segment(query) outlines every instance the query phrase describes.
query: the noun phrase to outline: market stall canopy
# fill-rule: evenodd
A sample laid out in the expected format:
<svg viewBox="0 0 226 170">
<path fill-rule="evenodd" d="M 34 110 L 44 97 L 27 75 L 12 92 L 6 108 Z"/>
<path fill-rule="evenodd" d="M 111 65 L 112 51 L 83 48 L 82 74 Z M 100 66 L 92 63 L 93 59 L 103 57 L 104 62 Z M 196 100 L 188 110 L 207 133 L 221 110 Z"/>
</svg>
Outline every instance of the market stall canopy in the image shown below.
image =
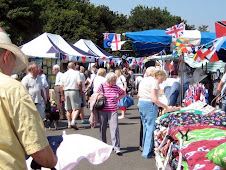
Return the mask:
<svg viewBox="0 0 226 170">
<path fill-rule="evenodd" d="M 29 57 L 33 57 L 50 58 L 58 58 L 61 56 L 60 55 L 79 56 L 91 56 L 90 54 L 83 51 L 74 46 L 63 39 L 60 35 L 48 33 L 44 33 L 42 34 L 36 38 L 21 46 L 20 47 L 23 52 Z"/>
<path fill-rule="evenodd" d="M 78 40 L 75 44 L 74 42 L 74 46 L 86 52 L 86 53 L 90 53 L 88 54 L 98 57 L 114 57 L 113 55 L 105 51 L 95 44 L 90 40 L 82 39 Z"/>
<path fill-rule="evenodd" d="M 141 55 L 148 55 L 154 53 L 156 53 L 164 49 L 168 52 L 170 52 L 170 46 L 172 42 L 176 42 L 174 41 L 176 40 L 171 38 L 173 37 L 165 33 L 165 30 L 145 30 L 147 31 L 131 32 L 125 33 L 125 35 L 128 39 L 132 40 L 133 44 L 132 45 L 134 50 L 136 54 Z M 187 44 L 191 44 L 195 46 L 202 44 L 206 44 L 216 39 L 216 34 L 214 33 L 206 32 L 202 32 L 195 30 L 184 30 L 184 35 L 180 37 L 180 39 L 184 39 L 189 43 Z M 223 53 L 225 49 L 226 51 L 226 41 L 222 46 L 223 51 L 221 50 L 219 51 Z"/>
<path fill-rule="evenodd" d="M 193 54 L 185 54 L 184 59 L 185 63 L 187 63 L 190 67 L 195 68 L 207 68 L 208 71 L 215 72 L 216 72 L 219 68 L 220 72 L 224 73 L 225 66 L 225 62 L 222 61 L 222 60 L 214 62 L 210 62 L 206 59 L 203 60 L 199 62 L 194 60 L 193 58 Z M 149 61 L 152 60 L 164 61 L 169 60 L 178 60 L 180 59 L 179 56 L 172 56 L 171 54 L 169 55 L 155 55 L 147 57 L 136 57 L 138 58 L 132 57 L 128 57 L 127 60 L 128 63 L 130 68 L 136 67 L 136 65 L 143 62 L 148 58 Z"/>
</svg>

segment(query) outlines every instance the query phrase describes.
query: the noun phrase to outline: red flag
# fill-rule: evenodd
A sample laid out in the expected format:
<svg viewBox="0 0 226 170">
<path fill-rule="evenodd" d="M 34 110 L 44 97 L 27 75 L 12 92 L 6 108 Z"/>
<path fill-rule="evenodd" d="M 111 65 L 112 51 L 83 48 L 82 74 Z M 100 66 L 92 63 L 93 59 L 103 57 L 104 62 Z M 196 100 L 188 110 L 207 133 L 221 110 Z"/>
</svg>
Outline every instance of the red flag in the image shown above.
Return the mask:
<svg viewBox="0 0 226 170">
<path fill-rule="evenodd" d="M 193 58 L 193 59 L 198 58 L 200 58 L 202 60 L 206 59 L 205 58 L 211 51 L 208 49 L 201 47 L 196 53 Z"/>
<path fill-rule="evenodd" d="M 85 62 L 86 58 L 86 56 L 82 56 L 82 62 Z"/>
<path fill-rule="evenodd" d="M 218 21 L 216 22 L 215 23 L 216 36 L 217 38 L 221 37 L 226 36 L 226 21 Z"/>
<path fill-rule="evenodd" d="M 210 62 L 220 61 L 219 60 L 217 53 L 215 52 L 210 60 Z"/>
<path fill-rule="evenodd" d="M 106 58 L 105 55 L 104 57 L 102 57 L 103 62 Z"/>
<path fill-rule="evenodd" d="M 114 65 L 114 61 L 111 60 L 109 64 L 112 66 Z"/>
<path fill-rule="evenodd" d="M 135 58 L 134 64 L 137 64 L 137 62 Z"/>
<path fill-rule="evenodd" d="M 168 66 L 170 71 L 172 71 L 173 67 L 173 62 L 174 64 L 173 60 L 172 60 L 169 65 L 170 66 Z"/>
</svg>

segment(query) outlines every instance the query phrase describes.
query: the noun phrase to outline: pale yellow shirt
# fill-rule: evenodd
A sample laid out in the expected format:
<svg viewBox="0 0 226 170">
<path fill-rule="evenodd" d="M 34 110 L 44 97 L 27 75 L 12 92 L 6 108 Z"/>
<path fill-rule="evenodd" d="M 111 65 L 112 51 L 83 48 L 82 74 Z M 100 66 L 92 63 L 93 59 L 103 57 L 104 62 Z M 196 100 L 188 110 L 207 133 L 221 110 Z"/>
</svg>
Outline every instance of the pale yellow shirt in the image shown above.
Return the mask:
<svg viewBox="0 0 226 170">
<path fill-rule="evenodd" d="M 28 93 L 24 86 L 19 82 L 4 74 L 0 73 L 0 121 L 1 119 L 0 128 L 0 169 L 9 170 L 26 169 L 25 158 L 25 151 L 29 155 L 41 150 L 48 146 L 49 144 L 45 135 L 43 123 L 37 110 L 31 97 Z"/>
</svg>

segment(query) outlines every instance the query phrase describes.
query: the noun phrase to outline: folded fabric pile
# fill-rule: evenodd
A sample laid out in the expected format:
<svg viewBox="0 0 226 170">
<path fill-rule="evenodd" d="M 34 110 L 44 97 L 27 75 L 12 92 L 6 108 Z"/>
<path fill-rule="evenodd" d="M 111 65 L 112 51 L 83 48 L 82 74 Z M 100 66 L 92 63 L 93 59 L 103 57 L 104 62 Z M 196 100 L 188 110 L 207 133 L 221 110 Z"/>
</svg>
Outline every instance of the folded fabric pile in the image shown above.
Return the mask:
<svg viewBox="0 0 226 170">
<path fill-rule="evenodd" d="M 176 170 L 179 166 L 180 169 L 226 169 L 226 147 L 224 147 L 226 142 L 226 116 L 225 112 L 216 112 L 203 115 L 201 111 L 197 110 L 190 109 L 188 110 L 173 112 L 169 113 L 158 118 L 157 122 L 159 127 L 155 132 L 155 144 L 156 158 L 158 169 L 163 168 L 169 167 Z M 183 141 L 180 143 L 181 138 Z"/>
</svg>

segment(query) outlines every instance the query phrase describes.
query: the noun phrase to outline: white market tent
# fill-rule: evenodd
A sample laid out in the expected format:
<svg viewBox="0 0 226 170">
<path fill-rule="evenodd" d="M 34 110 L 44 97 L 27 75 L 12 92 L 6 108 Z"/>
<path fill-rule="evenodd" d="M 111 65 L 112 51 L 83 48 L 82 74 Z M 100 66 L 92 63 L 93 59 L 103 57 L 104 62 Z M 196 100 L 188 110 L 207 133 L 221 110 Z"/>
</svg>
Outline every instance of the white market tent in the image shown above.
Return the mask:
<svg viewBox="0 0 226 170">
<path fill-rule="evenodd" d="M 48 33 L 43 33 L 38 37 L 25 44 L 21 46 L 20 47 L 23 52 L 29 57 L 52 58 L 58 58 L 62 55 L 67 56 L 69 61 L 72 61 L 73 59 L 77 59 L 77 61 L 82 61 L 81 57 L 85 57 L 89 58 L 87 62 L 91 62 L 95 61 L 94 56 L 81 50 L 64 40 L 60 35 Z"/>
</svg>

